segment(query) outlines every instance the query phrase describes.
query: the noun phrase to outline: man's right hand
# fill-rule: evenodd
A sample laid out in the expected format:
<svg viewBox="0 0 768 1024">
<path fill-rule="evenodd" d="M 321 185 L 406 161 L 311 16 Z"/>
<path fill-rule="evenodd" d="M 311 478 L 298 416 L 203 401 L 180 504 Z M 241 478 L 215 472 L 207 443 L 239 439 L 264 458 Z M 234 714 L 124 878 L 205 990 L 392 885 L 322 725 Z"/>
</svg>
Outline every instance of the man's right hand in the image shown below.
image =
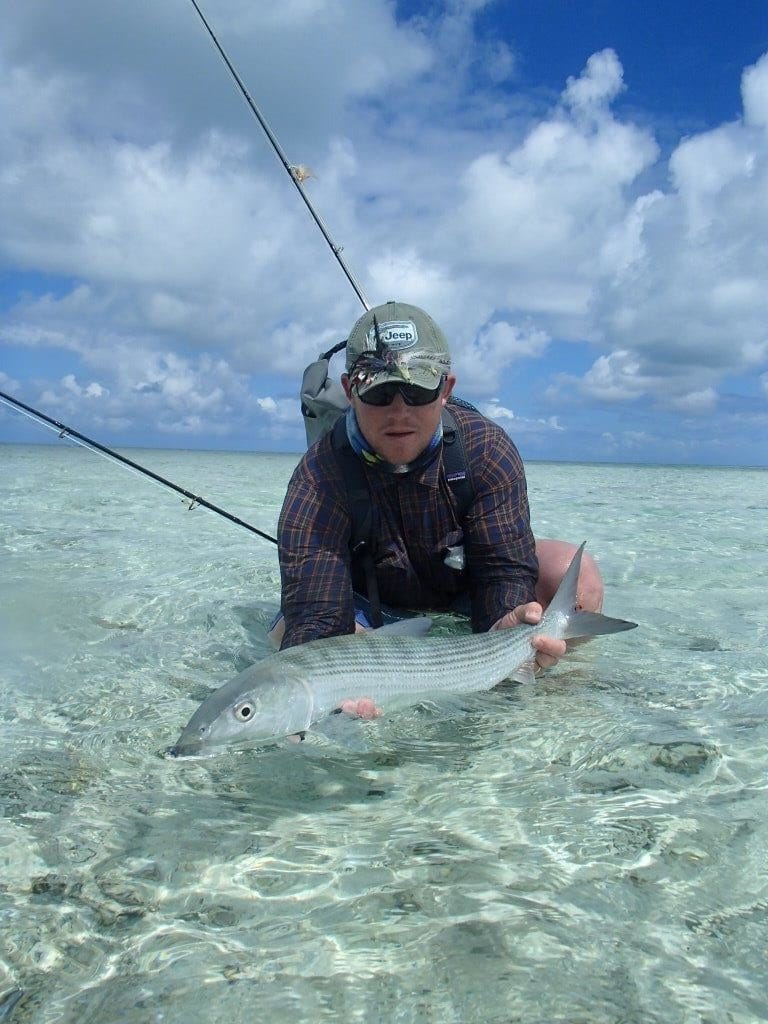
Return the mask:
<svg viewBox="0 0 768 1024">
<path fill-rule="evenodd" d="M 566 652 L 566 645 L 565 641 L 542 635 L 538 635 L 533 637 L 531 642 L 536 651 L 535 660 L 537 668 L 546 669 L 553 667 Z M 491 627 L 491 631 L 508 628 L 513 628 L 522 624 L 535 625 L 540 621 L 543 614 L 542 606 L 537 602 L 528 602 L 505 614 Z"/>
</svg>

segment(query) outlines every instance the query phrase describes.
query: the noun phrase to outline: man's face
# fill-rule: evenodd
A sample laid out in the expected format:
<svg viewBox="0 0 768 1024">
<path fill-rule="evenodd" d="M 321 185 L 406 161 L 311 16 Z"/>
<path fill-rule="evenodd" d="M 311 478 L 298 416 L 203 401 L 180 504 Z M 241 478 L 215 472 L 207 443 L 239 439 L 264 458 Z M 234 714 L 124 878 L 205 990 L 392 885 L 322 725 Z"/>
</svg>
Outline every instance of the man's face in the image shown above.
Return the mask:
<svg viewBox="0 0 768 1024">
<path fill-rule="evenodd" d="M 346 394 L 354 408 L 360 430 L 373 450 L 389 463 L 402 464 L 411 462 L 421 454 L 429 443 L 439 423 L 443 409 L 456 381 L 455 375 L 448 375 L 439 398 L 430 404 L 421 406 L 407 405 L 398 391 L 390 405 L 376 406 L 364 403 L 358 396 L 355 389 L 350 387 L 348 374 L 343 374 L 341 380 Z"/>
</svg>

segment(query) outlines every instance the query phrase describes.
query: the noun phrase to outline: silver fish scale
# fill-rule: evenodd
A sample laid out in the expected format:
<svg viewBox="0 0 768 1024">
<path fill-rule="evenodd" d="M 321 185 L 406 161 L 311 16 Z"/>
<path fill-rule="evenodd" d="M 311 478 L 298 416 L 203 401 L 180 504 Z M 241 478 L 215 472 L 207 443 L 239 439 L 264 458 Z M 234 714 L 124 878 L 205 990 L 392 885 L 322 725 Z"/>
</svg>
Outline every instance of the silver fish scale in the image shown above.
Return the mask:
<svg viewBox="0 0 768 1024">
<path fill-rule="evenodd" d="M 535 627 L 520 627 L 512 634 L 509 630 L 459 637 L 431 637 L 417 638 L 371 633 L 334 639 L 329 644 L 321 640 L 287 650 L 280 655 L 282 669 L 290 673 L 294 671 L 305 680 L 313 692 L 318 708 L 332 706 L 345 697 L 370 697 L 378 701 L 401 693 L 468 692 L 489 688 L 513 673 L 534 655 L 529 639 L 542 632 L 542 624 Z"/>
</svg>

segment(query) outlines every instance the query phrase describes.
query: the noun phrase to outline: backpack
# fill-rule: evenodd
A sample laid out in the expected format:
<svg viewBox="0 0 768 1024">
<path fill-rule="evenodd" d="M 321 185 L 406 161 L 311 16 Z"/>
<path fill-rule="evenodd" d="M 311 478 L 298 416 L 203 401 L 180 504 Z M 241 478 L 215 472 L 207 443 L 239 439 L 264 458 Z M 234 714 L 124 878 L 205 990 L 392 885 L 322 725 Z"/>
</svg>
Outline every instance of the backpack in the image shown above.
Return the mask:
<svg viewBox="0 0 768 1024">
<path fill-rule="evenodd" d="M 377 628 L 383 624 L 383 618 L 373 558 L 373 520 L 369 487 L 362 463 L 348 442 L 344 414 L 349 404 L 341 384 L 328 378 L 329 359 L 346 345 L 345 340 L 323 354 L 304 371 L 301 389 L 301 406 L 308 446 L 331 431 L 332 445 L 342 470 L 352 522 L 350 544 L 352 559 L 360 565 L 364 574 L 372 626 Z M 450 398 L 442 412 L 443 438 L 443 462 L 447 479 L 458 501 L 458 518 L 463 519 L 474 497 L 474 489 L 460 430 L 449 408 L 451 404 L 470 409 L 476 408 L 462 399 Z"/>
<path fill-rule="evenodd" d="M 342 387 L 339 382 L 328 379 L 329 361 L 334 354 L 347 346 L 345 340 L 319 356 L 317 360 L 309 365 L 304 372 L 300 391 L 301 407 L 308 448 L 332 429 L 335 423 L 346 410 L 349 404 Z"/>
</svg>

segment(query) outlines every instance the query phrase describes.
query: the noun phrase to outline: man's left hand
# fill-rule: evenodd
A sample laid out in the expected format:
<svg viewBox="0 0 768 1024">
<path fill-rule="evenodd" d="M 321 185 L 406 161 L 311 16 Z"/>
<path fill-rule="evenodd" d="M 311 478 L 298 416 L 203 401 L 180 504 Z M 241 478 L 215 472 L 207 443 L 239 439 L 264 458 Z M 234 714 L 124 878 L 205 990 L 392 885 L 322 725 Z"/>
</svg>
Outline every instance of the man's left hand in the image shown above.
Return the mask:
<svg viewBox="0 0 768 1024">
<path fill-rule="evenodd" d="M 530 602 L 517 607 L 503 616 L 491 627 L 492 631 L 514 627 L 524 624 L 535 625 L 541 620 L 543 613 L 542 606 L 537 602 Z M 566 641 L 544 636 L 534 636 L 531 642 L 536 651 L 536 666 L 542 669 L 552 668 L 566 652 Z"/>
</svg>

